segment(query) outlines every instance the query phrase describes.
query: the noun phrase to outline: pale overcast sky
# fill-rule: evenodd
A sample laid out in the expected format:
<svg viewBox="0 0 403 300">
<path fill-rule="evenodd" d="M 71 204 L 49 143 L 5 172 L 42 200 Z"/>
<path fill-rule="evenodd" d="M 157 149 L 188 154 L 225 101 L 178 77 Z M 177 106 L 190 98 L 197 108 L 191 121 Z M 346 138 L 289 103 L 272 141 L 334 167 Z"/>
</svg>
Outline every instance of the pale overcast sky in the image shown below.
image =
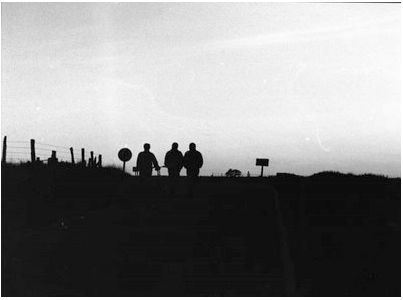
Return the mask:
<svg viewBox="0 0 403 300">
<path fill-rule="evenodd" d="M 1 134 L 11 140 L 28 140 L 32 138 L 45 143 L 75 147 L 77 156 L 81 147 L 103 154 L 104 164 L 119 163 L 116 151 L 127 145 L 136 156 L 146 141 L 162 165 L 165 153 L 174 141 L 179 143 L 180 150 L 186 151 L 190 142 L 195 142 L 206 160 L 201 174 L 224 173 L 230 168 L 259 173 L 254 161 L 256 157 L 271 158 L 269 173 L 288 172 L 305 175 L 325 170 L 359 173 L 368 172 L 400 177 L 400 83 L 401 77 L 400 4 L 335 3 L 89 3 L 2 3 L 2 57 Z M 127 165 L 131 168 L 135 162 L 133 158 Z"/>
</svg>

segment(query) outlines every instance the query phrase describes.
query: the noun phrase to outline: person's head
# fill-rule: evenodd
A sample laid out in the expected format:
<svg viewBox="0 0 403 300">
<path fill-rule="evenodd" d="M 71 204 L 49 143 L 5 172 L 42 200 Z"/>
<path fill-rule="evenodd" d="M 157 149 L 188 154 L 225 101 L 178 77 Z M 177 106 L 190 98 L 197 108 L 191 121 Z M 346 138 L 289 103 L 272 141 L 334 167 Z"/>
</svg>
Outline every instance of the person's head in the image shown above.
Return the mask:
<svg viewBox="0 0 403 300">
<path fill-rule="evenodd" d="M 143 145 L 145 151 L 148 152 L 150 149 L 150 144 L 146 143 Z"/>
<path fill-rule="evenodd" d="M 189 150 L 194 151 L 196 150 L 196 146 L 195 143 L 190 143 L 189 146 Z"/>
<path fill-rule="evenodd" d="M 174 142 L 172 145 L 172 150 L 178 150 L 178 143 Z"/>
</svg>

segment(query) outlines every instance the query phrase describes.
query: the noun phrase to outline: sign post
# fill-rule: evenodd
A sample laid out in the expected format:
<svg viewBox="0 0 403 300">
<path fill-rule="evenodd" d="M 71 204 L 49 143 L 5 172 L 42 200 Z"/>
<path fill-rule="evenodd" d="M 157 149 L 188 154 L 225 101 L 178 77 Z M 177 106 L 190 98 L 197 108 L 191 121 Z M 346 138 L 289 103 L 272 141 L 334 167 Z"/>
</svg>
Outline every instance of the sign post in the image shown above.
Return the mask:
<svg viewBox="0 0 403 300">
<path fill-rule="evenodd" d="M 260 177 L 263 177 L 263 169 L 265 166 L 269 166 L 269 159 L 257 158 L 256 160 L 256 164 L 257 166 L 261 166 L 261 173 Z"/>
<path fill-rule="evenodd" d="M 123 160 L 123 174 L 125 171 L 125 163 L 131 159 L 132 155 L 131 151 L 127 148 L 123 148 L 119 150 L 118 155 L 119 158 L 122 162 Z"/>
</svg>

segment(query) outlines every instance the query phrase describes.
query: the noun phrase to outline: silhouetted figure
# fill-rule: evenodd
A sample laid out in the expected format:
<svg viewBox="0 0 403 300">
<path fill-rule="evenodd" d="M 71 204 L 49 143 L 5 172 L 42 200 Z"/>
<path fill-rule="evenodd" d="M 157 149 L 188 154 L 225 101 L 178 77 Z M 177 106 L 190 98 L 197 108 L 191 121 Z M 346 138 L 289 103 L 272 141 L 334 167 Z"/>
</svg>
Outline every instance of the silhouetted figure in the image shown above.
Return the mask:
<svg viewBox="0 0 403 300">
<path fill-rule="evenodd" d="M 199 151 L 196 150 L 196 146 L 195 143 L 190 143 L 189 147 L 189 151 L 186 152 L 184 156 L 184 166 L 186 169 L 188 178 L 189 177 L 197 177 L 199 174 L 200 168 L 201 168 L 203 164 L 203 160 L 202 155 Z"/>
<path fill-rule="evenodd" d="M 150 144 L 146 143 L 143 147 L 144 147 L 144 151 L 139 153 L 137 159 L 137 169 L 139 172 L 140 176 L 144 177 L 148 177 L 152 176 L 152 172 L 153 166 L 157 171 L 161 169 L 160 168 L 156 159 L 155 155 L 149 151 L 150 149 Z"/>
<path fill-rule="evenodd" d="M 166 153 L 164 163 L 165 165 L 168 169 L 168 175 L 171 177 L 179 177 L 181 169 L 182 169 L 183 165 L 183 154 L 178 149 L 178 142 L 177 144 L 176 142 L 172 144 L 172 149 Z"/>
</svg>

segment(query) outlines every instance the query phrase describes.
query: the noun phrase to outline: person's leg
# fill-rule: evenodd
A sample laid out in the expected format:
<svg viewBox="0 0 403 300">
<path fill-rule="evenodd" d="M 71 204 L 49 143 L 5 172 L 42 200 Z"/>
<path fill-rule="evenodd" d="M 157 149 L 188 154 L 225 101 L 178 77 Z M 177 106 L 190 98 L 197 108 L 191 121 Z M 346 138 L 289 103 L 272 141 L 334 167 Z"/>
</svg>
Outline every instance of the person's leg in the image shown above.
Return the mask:
<svg viewBox="0 0 403 300">
<path fill-rule="evenodd" d="M 140 177 L 144 178 L 148 178 L 152 176 L 152 170 L 146 169 L 141 170 L 139 171 Z"/>
<path fill-rule="evenodd" d="M 175 174 L 173 169 L 172 168 L 168 168 L 168 191 L 170 195 L 173 195 L 174 193 L 174 180 Z"/>
<path fill-rule="evenodd" d="M 175 192 L 176 191 L 178 191 L 180 182 L 180 168 L 176 168 L 174 172 L 173 184 Z"/>
<path fill-rule="evenodd" d="M 189 195 L 192 196 L 193 196 L 196 179 L 199 173 L 199 169 L 195 168 L 189 168 L 191 169 L 187 169 L 188 182 L 189 190 Z"/>
<path fill-rule="evenodd" d="M 192 178 L 197 177 L 198 175 L 198 169 L 190 168 L 188 169 L 187 170 L 187 177 Z"/>
<path fill-rule="evenodd" d="M 190 196 L 192 195 L 191 178 L 192 176 L 192 170 L 188 168 L 186 170 L 186 181 L 187 195 Z"/>
</svg>

